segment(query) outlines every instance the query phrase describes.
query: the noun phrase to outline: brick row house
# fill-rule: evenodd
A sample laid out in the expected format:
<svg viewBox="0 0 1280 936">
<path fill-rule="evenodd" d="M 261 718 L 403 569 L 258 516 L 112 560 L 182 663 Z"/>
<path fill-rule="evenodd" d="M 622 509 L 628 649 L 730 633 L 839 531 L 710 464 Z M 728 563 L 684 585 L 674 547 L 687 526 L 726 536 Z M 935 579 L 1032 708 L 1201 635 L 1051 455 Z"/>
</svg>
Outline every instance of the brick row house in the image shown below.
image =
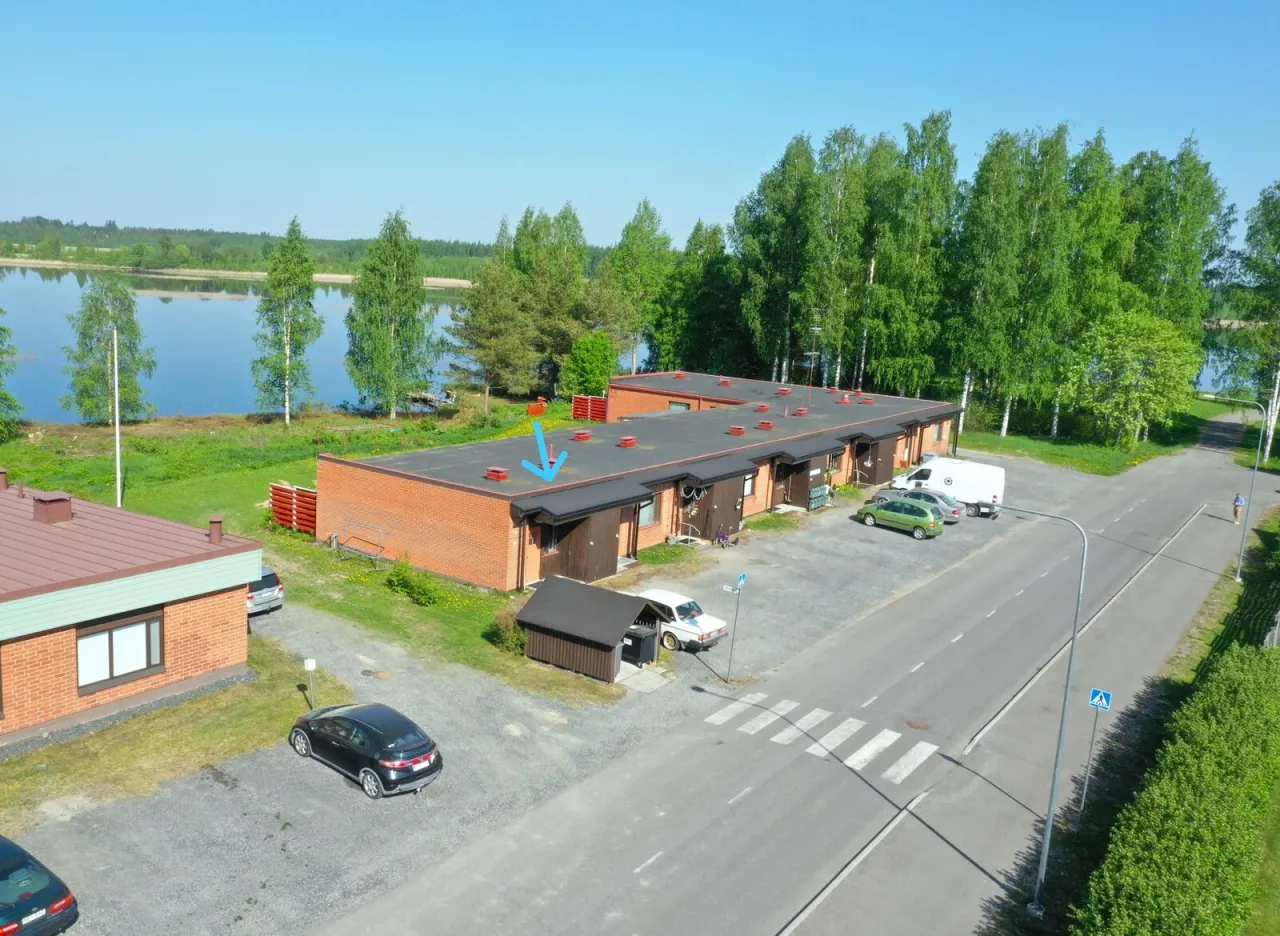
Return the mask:
<svg viewBox="0 0 1280 936">
<path fill-rule="evenodd" d="M 50 731 L 191 687 L 244 673 L 247 659 L 247 585 L 261 576 L 261 544 L 222 533 L 220 519 L 212 518 L 208 530 L 8 483 L 7 472 L 0 468 L 0 746 L 34 730 Z"/>
<path fill-rule="evenodd" d="M 739 530 L 744 518 L 784 505 L 808 509 L 816 492 L 834 483 L 884 484 L 897 469 L 948 450 L 954 404 L 691 374 L 652 374 L 614 379 L 609 390 L 608 422 L 544 435 L 551 461 L 565 452 L 565 464 L 548 483 L 522 466 L 540 460 L 532 438 L 521 437 L 354 460 L 323 453 L 317 465 L 317 537 L 391 559 L 407 558 L 413 565 L 462 581 L 503 590 L 519 589 L 553 574 L 588 582 L 614 574 L 639 550 L 679 535 L 703 540 Z"/>
</svg>

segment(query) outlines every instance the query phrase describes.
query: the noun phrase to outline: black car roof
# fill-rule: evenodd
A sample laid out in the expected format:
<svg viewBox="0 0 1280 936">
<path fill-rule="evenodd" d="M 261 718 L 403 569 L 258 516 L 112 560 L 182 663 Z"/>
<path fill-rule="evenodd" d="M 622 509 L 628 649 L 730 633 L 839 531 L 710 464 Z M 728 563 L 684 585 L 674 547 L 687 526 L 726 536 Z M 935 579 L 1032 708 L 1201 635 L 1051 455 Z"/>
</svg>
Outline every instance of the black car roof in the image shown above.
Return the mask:
<svg viewBox="0 0 1280 936">
<path fill-rule="evenodd" d="M 29 856 L 29 853 L 14 842 L 5 837 L 0 834 L 0 858 L 19 856 Z"/>
<path fill-rule="evenodd" d="M 419 727 L 408 718 L 394 709 L 382 703 L 359 703 L 344 708 L 334 713 L 347 717 L 380 734 L 387 735 L 398 733 L 407 727 Z"/>
</svg>

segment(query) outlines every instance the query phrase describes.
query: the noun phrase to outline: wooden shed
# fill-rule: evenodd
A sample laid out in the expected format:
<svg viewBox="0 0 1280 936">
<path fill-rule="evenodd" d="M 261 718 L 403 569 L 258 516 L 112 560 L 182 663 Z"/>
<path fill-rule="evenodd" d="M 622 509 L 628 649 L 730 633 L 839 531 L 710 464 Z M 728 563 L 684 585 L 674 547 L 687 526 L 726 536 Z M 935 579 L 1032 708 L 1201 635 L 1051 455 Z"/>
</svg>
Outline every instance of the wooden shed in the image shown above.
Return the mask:
<svg viewBox="0 0 1280 936">
<path fill-rule="evenodd" d="M 652 657 L 636 661 L 644 664 L 656 658 L 659 611 L 645 599 L 618 593 L 554 575 L 544 580 L 516 616 L 526 633 L 525 656 L 611 683 L 617 680 L 626 643 L 652 647 Z"/>
</svg>

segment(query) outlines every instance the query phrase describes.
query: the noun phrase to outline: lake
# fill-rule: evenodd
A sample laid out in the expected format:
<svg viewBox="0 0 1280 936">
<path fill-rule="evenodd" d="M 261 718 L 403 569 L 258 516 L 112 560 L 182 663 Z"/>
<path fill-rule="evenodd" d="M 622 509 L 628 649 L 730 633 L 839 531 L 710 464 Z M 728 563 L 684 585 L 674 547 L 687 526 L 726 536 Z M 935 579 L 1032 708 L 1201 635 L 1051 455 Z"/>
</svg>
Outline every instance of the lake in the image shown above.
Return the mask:
<svg viewBox="0 0 1280 936">
<path fill-rule="evenodd" d="M 250 374 L 250 363 L 259 353 L 252 339 L 257 330 L 256 309 L 262 282 L 230 280 L 195 281 L 155 277 L 126 277 L 137 294 L 137 316 L 148 346 L 155 347 L 157 366 L 152 380 L 144 381 L 147 398 L 163 416 L 256 412 L 256 393 Z M 81 290 L 93 275 L 75 271 L 0 266 L 0 307 L 18 353 L 17 370 L 5 384 L 23 405 L 25 419 L 50 422 L 75 421 L 75 415 L 62 409 L 57 401 L 68 389 L 63 348 L 73 342 L 67 316 L 78 309 Z M 344 316 L 350 305 L 350 287 L 329 285 L 316 289 L 315 306 L 324 321 L 324 331 L 309 353 L 316 399 L 329 404 L 356 403 L 357 396 L 343 364 L 348 342 Z M 434 319 L 437 333 L 448 323 L 457 293 L 431 291 L 428 298 L 439 305 Z M 437 374 L 444 374 L 450 359 L 446 357 L 437 364 Z"/>
<path fill-rule="evenodd" d="M 250 361 L 259 354 L 253 340 L 260 282 L 224 279 L 203 281 L 152 277 L 125 277 L 137 293 L 138 318 L 148 345 L 156 349 L 157 366 L 153 379 L 144 382 L 148 399 L 162 416 L 256 412 L 256 392 L 250 376 Z M 81 289 L 93 274 L 75 271 L 0 266 L 0 307 L 18 353 L 17 369 L 6 385 L 24 406 L 24 418 L 36 421 L 75 421 L 75 417 L 57 403 L 68 387 L 63 348 L 73 340 L 67 316 L 78 308 Z M 324 320 L 324 333 L 309 352 L 316 400 L 332 405 L 356 401 L 356 394 L 344 367 L 347 338 L 344 316 L 350 304 L 350 286 L 318 286 L 314 305 Z M 428 296 L 437 307 L 434 323 L 437 334 L 447 325 L 459 294 L 433 291 Z M 1201 389 L 1216 389 L 1219 372 L 1212 357 L 1201 376 Z M 436 375 L 445 375 L 451 357 L 438 362 Z M 630 371 L 630 354 L 621 357 L 619 370 Z"/>
</svg>

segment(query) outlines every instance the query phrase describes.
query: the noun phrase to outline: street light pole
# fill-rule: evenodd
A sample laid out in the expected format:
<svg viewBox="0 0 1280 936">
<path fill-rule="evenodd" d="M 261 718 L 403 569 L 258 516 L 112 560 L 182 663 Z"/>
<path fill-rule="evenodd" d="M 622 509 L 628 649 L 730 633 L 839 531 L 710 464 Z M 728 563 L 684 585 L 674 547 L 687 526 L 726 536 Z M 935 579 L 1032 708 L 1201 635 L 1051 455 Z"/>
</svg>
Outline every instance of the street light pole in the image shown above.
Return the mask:
<svg viewBox="0 0 1280 936">
<path fill-rule="evenodd" d="M 1260 460 L 1262 440 L 1266 427 L 1266 409 L 1256 401 L 1225 397 L 1214 394 L 1202 394 L 1203 398 L 1220 401 L 1256 406 L 1263 413 L 1263 423 L 1259 429 L 1259 435 L 1254 467 L 1252 472 L 1249 497 L 1246 501 L 1244 521 L 1241 536 L 1241 540 L 1235 577 L 1236 582 L 1242 582 L 1242 567 L 1248 532 L 1248 520 L 1252 502 Z"/>
<path fill-rule="evenodd" d="M 1017 513 L 1026 513 L 1070 523 L 1079 532 L 1082 542 L 1082 555 L 1079 580 L 1068 660 L 1057 746 L 1052 774 L 1048 806 L 1033 900 L 1027 907 L 1029 913 L 1036 918 L 1042 917 L 1044 912 L 1042 897 L 1052 832 L 1056 810 L 1060 768 L 1065 746 L 1069 710 L 1068 706 L 1073 678 L 1076 641 L 1079 627 L 1087 563 L 1087 533 L 1077 522 L 1067 517 L 1031 509 L 1005 505 L 1005 509 Z"/>
<path fill-rule="evenodd" d="M 809 359 L 809 381 L 807 406 L 812 407 L 812 398 L 813 376 L 818 354 L 816 347 L 817 338 L 821 330 L 821 326 L 811 326 L 811 331 L 813 338 L 811 352 L 806 355 Z"/>
</svg>

